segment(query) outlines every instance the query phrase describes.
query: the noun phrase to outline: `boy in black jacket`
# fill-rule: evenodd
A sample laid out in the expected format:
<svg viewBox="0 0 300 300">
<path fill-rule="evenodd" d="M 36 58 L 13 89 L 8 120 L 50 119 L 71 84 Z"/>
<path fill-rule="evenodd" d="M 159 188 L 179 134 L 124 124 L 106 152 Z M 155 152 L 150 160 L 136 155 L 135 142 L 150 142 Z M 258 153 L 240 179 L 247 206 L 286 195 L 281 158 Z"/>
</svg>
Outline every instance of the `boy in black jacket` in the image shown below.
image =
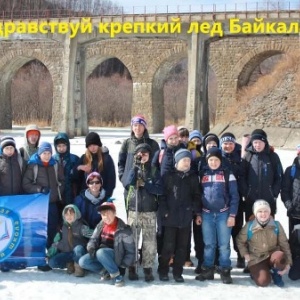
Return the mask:
<svg viewBox="0 0 300 300">
<path fill-rule="evenodd" d="M 166 173 L 163 177 L 163 187 L 164 191 L 160 201 L 160 213 L 163 217 L 163 224 L 165 227 L 165 232 L 163 242 L 163 246 L 161 258 L 159 264 L 159 279 L 162 281 L 168 281 L 169 261 L 172 255 L 175 253 L 173 267 L 173 277 L 176 282 L 184 282 L 182 274 L 185 261 L 190 229 L 190 225 L 194 215 L 197 215 L 195 222 L 200 225 L 201 223 L 201 198 L 199 181 L 198 177 L 194 172 L 190 170 L 192 156 L 190 151 L 186 149 L 180 149 L 175 154 L 175 170 Z"/>
</svg>

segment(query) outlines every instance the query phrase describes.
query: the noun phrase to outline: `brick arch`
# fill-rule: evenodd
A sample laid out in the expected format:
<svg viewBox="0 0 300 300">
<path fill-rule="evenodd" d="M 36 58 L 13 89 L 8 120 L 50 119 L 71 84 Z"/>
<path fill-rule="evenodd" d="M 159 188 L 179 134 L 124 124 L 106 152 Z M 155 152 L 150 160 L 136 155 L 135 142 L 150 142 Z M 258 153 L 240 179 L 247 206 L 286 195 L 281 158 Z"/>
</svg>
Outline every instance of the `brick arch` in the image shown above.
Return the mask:
<svg viewBox="0 0 300 300">
<path fill-rule="evenodd" d="M 11 82 L 13 77 L 18 70 L 25 64 L 30 61 L 34 60 L 38 60 L 44 64 L 51 75 L 53 87 L 53 100 L 52 107 L 60 105 L 59 96 L 60 92 L 59 89 L 61 85 L 59 75 L 60 73 L 52 59 L 50 53 L 49 56 L 42 51 L 36 51 L 36 49 L 23 47 L 21 48 L 17 48 L 6 51 L 4 55 L 0 59 L 0 77 L 1 81 L 0 88 L 0 95 L 1 99 L 0 110 L 0 128 L 12 128 L 12 118 L 11 95 Z M 53 114 L 52 112 L 52 118 L 56 118 L 60 117 Z M 53 119 L 52 120 L 53 125 Z"/>
<path fill-rule="evenodd" d="M 113 43 L 118 44 L 121 42 L 117 41 L 106 40 L 104 41 L 100 41 L 93 43 L 86 47 L 86 55 L 87 65 L 86 72 L 87 78 L 97 66 L 106 60 L 112 58 L 116 58 L 120 60 L 125 66 L 128 70 L 132 78 L 138 75 L 137 70 L 135 66 L 132 62 L 132 60 L 127 54 L 125 51 L 121 51 L 118 47 L 113 47 Z M 107 44 L 111 47 L 101 47 L 106 45 L 107 45 Z M 126 43 L 126 41 L 123 42 Z"/>
<path fill-rule="evenodd" d="M 235 66 L 232 73 L 232 78 L 235 83 L 236 81 L 236 88 L 238 89 L 248 84 L 250 76 L 256 67 L 266 59 L 272 56 L 289 52 L 290 50 L 289 46 L 278 44 L 269 43 L 268 45 L 259 47 L 256 49 L 250 50 L 247 54 L 243 56 L 240 60 Z"/>
</svg>

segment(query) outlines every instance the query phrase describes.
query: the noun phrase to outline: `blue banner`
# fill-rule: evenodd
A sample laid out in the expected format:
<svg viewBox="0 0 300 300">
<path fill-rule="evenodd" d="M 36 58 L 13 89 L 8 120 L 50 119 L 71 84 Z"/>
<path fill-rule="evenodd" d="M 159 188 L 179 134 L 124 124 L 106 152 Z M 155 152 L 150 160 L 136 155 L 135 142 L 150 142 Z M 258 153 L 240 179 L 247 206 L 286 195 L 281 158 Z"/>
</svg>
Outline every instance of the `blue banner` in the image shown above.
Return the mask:
<svg viewBox="0 0 300 300">
<path fill-rule="evenodd" d="M 17 269 L 21 269 L 33 266 L 45 265 L 47 230 L 49 194 L 46 195 L 38 193 L 40 194 L 5 196 L 0 197 L 0 268 Z"/>
</svg>

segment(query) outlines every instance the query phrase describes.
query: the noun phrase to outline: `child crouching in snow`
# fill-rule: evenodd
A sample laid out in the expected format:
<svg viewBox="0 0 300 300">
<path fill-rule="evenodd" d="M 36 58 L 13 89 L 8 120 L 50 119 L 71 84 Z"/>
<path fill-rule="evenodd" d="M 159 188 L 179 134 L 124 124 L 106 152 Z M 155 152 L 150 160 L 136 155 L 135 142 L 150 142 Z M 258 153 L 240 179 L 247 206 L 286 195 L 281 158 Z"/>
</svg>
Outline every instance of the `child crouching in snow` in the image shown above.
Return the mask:
<svg viewBox="0 0 300 300">
<path fill-rule="evenodd" d="M 84 271 L 78 264 L 79 258 L 86 253 L 86 247 L 88 240 L 91 235 L 93 231 L 87 226 L 81 218 L 81 214 L 77 206 L 70 204 L 65 207 L 62 213 L 63 219 L 63 225 L 61 231 L 55 236 L 53 245 L 48 249 L 47 255 L 49 259 L 48 263 L 51 268 L 60 268 L 62 269 L 67 268 L 67 273 L 70 274 L 74 273 L 76 277 L 84 277 Z"/>
<path fill-rule="evenodd" d="M 264 200 L 256 200 L 253 206 L 253 212 L 255 219 L 246 223 L 240 232 L 237 237 L 237 245 L 241 254 L 245 259 L 247 261 L 251 276 L 256 285 L 264 287 L 270 284 L 272 278 L 275 285 L 283 288 L 284 284 L 281 276 L 288 272 L 289 268 L 292 263 L 291 253 L 288 241 L 282 225 L 271 217 L 271 209 L 269 203 Z"/>
<path fill-rule="evenodd" d="M 104 202 L 99 208 L 102 219 L 95 229 L 88 243 L 87 248 L 88 253 L 79 259 L 79 265 L 84 269 L 103 275 L 103 279 L 107 279 L 106 274 L 109 273 L 110 277 L 114 280 L 114 285 L 119 287 L 124 285 L 124 280 L 125 268 L 133 265 L 135 258 L 135 244 L 132 231 L 130 226 L 125 224 L 120 218 L 116 217 L 116 210 L 115 205 L 111 202 Z"/>
</svg>

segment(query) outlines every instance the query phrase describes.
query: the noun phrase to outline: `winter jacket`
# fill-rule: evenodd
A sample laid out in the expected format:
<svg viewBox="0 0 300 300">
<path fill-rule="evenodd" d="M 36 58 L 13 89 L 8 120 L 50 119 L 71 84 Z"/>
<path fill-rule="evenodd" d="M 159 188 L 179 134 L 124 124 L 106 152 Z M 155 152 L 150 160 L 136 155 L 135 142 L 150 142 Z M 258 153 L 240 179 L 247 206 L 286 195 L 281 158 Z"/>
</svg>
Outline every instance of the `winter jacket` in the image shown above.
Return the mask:
<svg viewBox="0 0 300 300">
<path fill-rule="evenodd" d="M 111 197 L 115 188 L 116 184 L 116 179 L 115 166 L 112 158 L 109 153 L 109 151 L 106 147 L 102 147 L 103 165 L 103 170 L 100 172 L 98 168 L 98 159 L 97 154 L 92 154 L 93 159 L 92 162 L 92 167 L 91 172 L 99 172 L 103 180 L 103 187 L 106 192 L 106 198 Z M 77 167 L 84 164 L 85 153 L 78 161 L 77 165 L 73 169 L 73 177 L 77 184 L 79 189 L 79 193 L 86 188 L 86 178 L 88 174 L 81 170 L 77 170 Z"/>
<path fill-rule="evenodd" d="M 75 198 L 74 203 L 77 206 L 81 213 L 82 218 L 86 221 L 89 227 L 94 229 L 101 220 L 101 216 L 97 210 L 97 209 L 105 200 L 104 198 L 98 197 L 98 201 L 94 201 L 94 203 L 93 203 L 91 198 L 94 197 L 89 193 L 87 193 L 87 190 L 84 190 Z"/>
<path fill-rule="evenodd" d="M 246 154 L 242 162 L 242 169 L 243 175 L 241 179 L 241 190 L 246 202 L 250 206 L 258 199 L 265 199 L 270 205 L 273 212 L 276 208 L 276 204 L 275 200 L 278 196 L 281 188 L 282 172 L 282 166 L 279 157 L 275 152 L 271 150 L 267 142 L 265 148 L 262 152 L 256 152 L 252 145 L 248 146 L 246 149 Z"/>
<path fill-rule="evenodd" d="M 117 229 L 114 236 L 114 246 L 115 260 L 116 264 L 120 267 L 127 267 L 132 266 L 135 260 L 135 244 L 131 227 L 127 225 L 118 217 L 118 222 Z M 101 243 L 101 232 L 104 226 L 104 222 L 102 220 L 97 226 L 92 235 L 88 243 L 87 248 L 88 252 L 92 248 L 96 250 L 100 247 Z"/>
<path fill-rule="evenodd" d="M 252 228 L 252 237 L 248 241 L 248 230 L 249 222 L 247 222 L 238 235 L 236 239 L 237 245 L 240 253 L 243 258 L 246 254 L 250 254 L 250 260 L 247 265 L 250 267 L 270 257 L 273 252 L 278 251 L 283 251 L 285 255 L 287 260 L 287 264 L 292 265 L 292 260 L 291 253 L 288 241 L 282 225 L 278 222 L 279 231 L 278 234 L 274 231 L 276 226 L 273 219 L 271 218 L 267 225 L 263 227 L 258 223 L 256 219 L 253 221 Z"/>
<path fill-rule="evenodd" d="M 145 129 L 143 137 L 139 139 L 136 138 L 133 132 L 131 132 L 131 137 L 125 140 L 122 145 L 119 153 L 118 162 L 118 176 L 124 187 L 126 187 L 126 182 L 125 184 L 123 183 L 127 180 L 129 171 L 132 169 L 134 162 L 134 154 L 136 146 L 140 144 L 144 143 L 148 144 L 151 148 L 152 152 L 150 157 L 154 156 L 152 154 L 156 152 L 159 148 L 159 146 L 157 142 L 149 137 L 149 133 L 148 133 L 147 129 Z"/>
<path fill-rule="evenodd" d="M 293 165 L 288 167 L 285 171 L 282 182 L 281 197 L 281 198 L 285 205 L 287 209 L 287 213 L 289 217 L 294 218 L 300 219 L 300 168 L 299 159 L 297 156 L 294 160 Z M 290 173 L 293 172 L 293 174 Z"/>
<path fill-rule="evenodd" d="M 23 193 L 22 184 L 22 175 L 24 174 L 26 167 L 26 161 L 19 155 L 16 150 L 13 156 L 9 157 L 4 154 L 0 154 L 0 196 L 9 195 L 17 195 Z"/>
<path fill-rule="evenodd" d="M 37 153 L 38 149 L 39 142 L 41 134 L 39 129 L 37 125 L 33 124 L 29 124 L 31 125 L 26 126 L 24 134 L 24 146 L 19 149 L 19 151 L 22 157 L 27 161 L 28 161 L 33 154 Z M 40 134 L 38 139 L 35 145 L 31 145 L 28 143 L 27 136 L 28 131 L 30 131 L 31 130 L 35 130 L 39 132 Z"/>
<path fill-rule="evenodd" d="M 159 200 L 159 210 L 160 214 L 163 218 L 162 222 L 164 226 L 182 228 L 190 226 L 192 220 L 194 215 L 201 215 L 201 196 L 198 176 L 193 171 L 183 172 L 177 170 L 173 170 L 166 173 L 163 177 L 163 196 Z"/>
<path fill-rule="evenodd" d="M 131 211 L 135 211 L 136 207 L 136 199 L 138 202 L 138 212 L 153 212 L 157 211 L 158 205 L 158 201 L 157 197 L 162 194 L 163 190 L 162 187 L 162 183 L 160 173 L 155 167 L 151 168 L 150 162 L 145 163 L 147 164 L 143 164 L 139 167 L 134 167 L 129 171 L 127 180 L 124 180 L 124 184 L 129 191 L 127 198 L 127 208 Z M 137 177 L 142 179 L 144 182 L 144 186 L 142 186 L 137 189 L 136 186 Z"/>
<path fill-rule="evenodd" d="M 80 245 L 84 247 L 88 244 L 89 232 L 88 227 L 82 219 L 81 214 L 77 207 L 74 205 L 69 205 L 64 208 L 62 215 L 63 217 L 63 225 L 61 229 L 61 238 L 57 245 L 58 252 L 69 252 L 73 251 L 74 247 Z M 65 220 L 65 211 L 70 207 L 74 209 L 75 213 L 75 221 L 70 224 Z"/>
<path fill-rule="evenodd" d="M 70 153 L 70 143 L 68 135 L 65 133 L 59 133 L 55 136 L 54 141 L 54 145 L 56 153 L 52 156 L 57 162 L 57 163 L 61 165 L 64 171 L 65 185 L 64 194 L 62 195 L 63 201 L 66 205 L 73 203 L 73 202 L 75 195 L 75 191 L 73 187 L 74 182 L 73 173 L 73 169 L 77 164 L 79 157 L 76 155 Z M 56 141 L 62 139 L 66 142 L 67 146 L 67 150 L 65 153 L 61 154 L 57 152 L 57 146 Z"/>
<path fill-rule="evenodd" d="M 57 176 L 55 170 L 54 165 L 57 162 L 51 157 L 50 161 L 48 166 L 44 166 L 39 156 L 36 152 L 30 159 L 27 166 L 22 182 L 22 186 L 25 193 L 30 194 L 36 193 L 40 193 L 44 187 L 50 189 L 50 202 L 59 202 L 59 195 L 58 188 L 62 196 L 64 189 L 64 180 L 63 171 L 59 169 L 62 167 L 58 166 Z M 34 174 L 34 166 L 37 165 L 38 169 L 36 180 L 35 181 Z"/>
<path fill-rule="evenodd" d="M 202 197 L 202 210 L 206 212 L 211 213 L 223 212 L 229 210 L 229 214 L 232 216 L 236 216 L 238 208 L 239 202 L 239 197 L 237 184 L 236 179 L 233 174 L 230 170 L 226 170 L 222 167 L 215 170 L 210 169 L 208 166 L 205 166 L 202 174 L 200 178 L 201 186 L 203 192 Z M 225 172 L 228 172 L 228 177 L 226 182 Z"/>
<path fill-rule="evenodd" d="M 184 144 L 181 143 L 174 147 L 170 147 L 167 145 L 165 140 L 163 139 L 161 142 L 161 149 L 155 152 L 155 153 L 152 160 L 152 166 L 153 166 L 160 170 L 160 175 L 163 177 L 166 172 L 171 171 L 175 169 L 175 163 L 174 156 L 176 151 L 182 148 L 186 148 Z"/>
</svg>

